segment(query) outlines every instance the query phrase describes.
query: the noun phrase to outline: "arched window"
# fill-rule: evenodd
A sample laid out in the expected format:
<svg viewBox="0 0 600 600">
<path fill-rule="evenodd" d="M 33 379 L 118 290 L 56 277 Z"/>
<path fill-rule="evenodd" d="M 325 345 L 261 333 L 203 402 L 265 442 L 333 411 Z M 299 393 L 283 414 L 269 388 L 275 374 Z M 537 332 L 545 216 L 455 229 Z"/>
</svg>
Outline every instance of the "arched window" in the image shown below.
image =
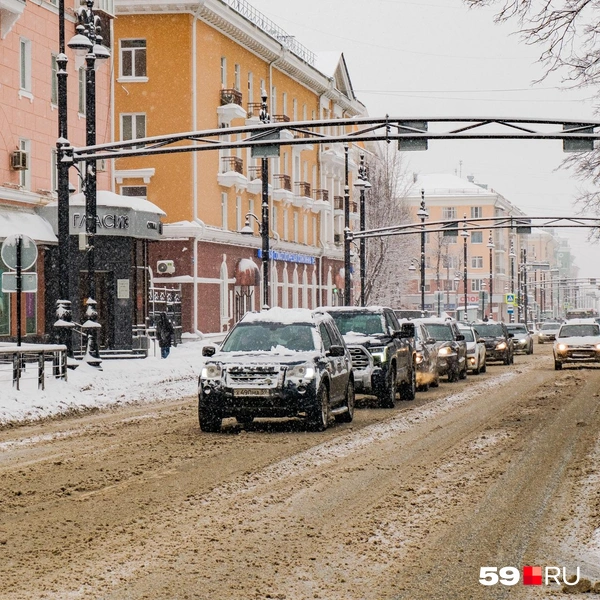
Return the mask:
<svg viewBox="0 0 600 600">
<path fill-rule="evenodd" d="M 327 305 L 331 307 L 334 303 L 333 302 L 333 287 L 332 268 L 330 265 L 328 269 L 327 280 Z"/>
<path fill-rule="evenodd" d="M 281 304 L 282 308 L 289 308 L 289 280 L 288 273 L 287 264 L 284 264 L 283 271 L 283 279 L 282 298 L 282 302 Z"/>
<path fill-rule="evenodd" d="M 312 301 L 312 307 L 313 309 L 318 307 L 320 303 L 320 295 L 318 295 L 317 278 L 317 269 L 316 264 L 313 268 L 312 277 L 311 287 Z"/>
<path fill-rule="evenodd" d="M 293 275 L 292 296 L 292 308 L 299 308 L 299 281 L 297 263 L 294 267 Z"/>
<path fill-rule="evenodd" d="M 302 291 L 301 289 L 302 297 L 302 301 L 301 305 L 304 309 L 309 307 L 308 298 L 308 282 L 307 269 L 306 265 L 304 265 L 302 277 Z"/>
<path fill-rule="evenodd" d="M 227 263 L 225 254 L 223 254 L 223 258 L 220 269 L 220 321 L 221 331 L 226 331 L 229 326 L 229 281 Z"/>
</svg>

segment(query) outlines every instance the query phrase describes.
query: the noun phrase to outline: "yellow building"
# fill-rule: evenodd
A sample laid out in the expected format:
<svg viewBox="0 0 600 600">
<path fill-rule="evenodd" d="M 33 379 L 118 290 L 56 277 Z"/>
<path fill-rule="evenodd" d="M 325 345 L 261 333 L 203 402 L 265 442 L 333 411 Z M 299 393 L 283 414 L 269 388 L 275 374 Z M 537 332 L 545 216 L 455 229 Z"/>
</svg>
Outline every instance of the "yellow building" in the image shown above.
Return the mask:
<svg viewBox="0 0 600 600">
<path fill-rule="evenodd" d="M 243 0 L 201 0 L 189 3 L 178 0 L 156 3 L 150 0 L 116 1 L 114 29 L 114 106 L 115 140 L 120 140 L 223 128 L 223 140 L 236 141 L 226 133 L 228 128 L 258 123 L 262 89 L 267 90 L 267 107 L 272 121 L 281 122 L 363 116 L 366 110 L 354 95 L 343 54 L 316 55 Z M 261 217 L 260 159 L 252 158 L 249 148 L 116 159 L 114 172 L 115 192 L 147 198 L 166 212 L 163 242 L 149 246 L 154 292 L 169 287 L 175 289 L 173 297 L 181 300 L 183 331 L 221 331 L 230 327 L 246 310 L 260 307 L 259 231 L 251 238 L 240 234 L 248 212 Z M 271 305 L 307 307 L 336 302 L 342 256 L 343 200 L 345 177 L 344 150 L 341 144 L 317 145 L 282 146 L 279 158 L 269 159 L 271 238 Z M 356 172 L 358 149 L 350 148 L 349 171 Z M 357 220 L 356 206 L 353 202 L 352 218 Z M 302 135 L 291 130 L 286 135 Z"/>
</svg>

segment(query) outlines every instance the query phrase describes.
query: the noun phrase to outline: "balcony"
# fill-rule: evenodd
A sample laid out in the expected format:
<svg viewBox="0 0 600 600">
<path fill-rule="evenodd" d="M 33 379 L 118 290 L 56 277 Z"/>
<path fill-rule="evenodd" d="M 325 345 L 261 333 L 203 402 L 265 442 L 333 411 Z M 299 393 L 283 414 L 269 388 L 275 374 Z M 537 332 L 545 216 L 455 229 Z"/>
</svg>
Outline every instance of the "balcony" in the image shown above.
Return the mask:
<svg viewBox="0 0 600 600">
<path fill-rule="evenodd" d="M 247 119 L 258 119 L 262 108 L 262 103 L 249 102 L 247 106 Z"/>
<path fill-rule="evenodd" d="M 251 165 L 253 166 L 248 166 L 247 171 L 249 182 L 248 181 L 247 191 L 252 194 L 258 194 L 262 192 L 262 169 L 261 165 Z"/>
<path fill-rule="evenodd" d="M 357 220 L 359 219 L 358 208 L 358 203 L 355 201 L 350 201 L 350 219 L 353 220 Z"/>
<path fill-rule="evenodd" d="M 271 122 L 274 123 L 286 123 L 291 121 L 290 117 L 286 115 L 281 114 L 279 115 L 272 115 L 271 118 Z"/>
<path fill-rule="evenodd" d="M 311 207 L 312 212 L 316 213 L 330 208 L 329 199 L 329 191 L 325 189 L 317 189 L 313 191 L 313 196 L 314 200 Z"/>
<path fill-rule="evenodd" d="M 247 188 L 248 180 L 243 174 L 243 159 L 235 156 L 228 156 L 224 157 L 221 157 L 221 170 L 218 176 L 218 184 L 227 187 L 235 186 L 238 191 Z"/>
<path fill-rule="evenodd" d="M 246 118 L 247 114 L 242 105 L 242 93 L 235 89 L 222 89 L 220 92 L 220 105 L 217 110 L 220 125 L 229 126 L 233 119 Z"/>
<path fill-rule="evenodd" d="M 334 196 L 334 213 L 336 216 L 343 215 L 344 213 L 344 197 L 342 196 Z"/>
<path fill-rule="evenodd" d="M 276 200 L 282 201 L 287 204 L 289 204 L 293 201 L 294 197 L 292 190 L 291 177 L 285 174 L 275 174 L 273 177 L 274 184 L 273 199 Z"/>
<path fill-rule="evenodd" d="M 25 9 L 26 4 L 24 0 L 0 0 L 0 39 L 4 39 L 8 34 Z"/>
<path fill-rule="evenodd" d="M 294 206 L 301 208 L 311 208 L 313 204 L 311 193 L 311 185 L 307 182 L 295 182 L 294 184 L 298 191 L 294 198 L 293 202 Z"/>
</svg>

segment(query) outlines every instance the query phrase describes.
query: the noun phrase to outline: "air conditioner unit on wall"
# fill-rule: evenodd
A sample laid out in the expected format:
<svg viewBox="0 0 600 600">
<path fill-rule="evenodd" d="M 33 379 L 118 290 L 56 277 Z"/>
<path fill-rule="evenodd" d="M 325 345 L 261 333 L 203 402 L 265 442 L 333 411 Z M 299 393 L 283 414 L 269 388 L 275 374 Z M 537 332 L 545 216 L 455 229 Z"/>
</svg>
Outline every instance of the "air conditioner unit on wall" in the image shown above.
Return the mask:
<svg viewBox="0 0 600 600">
<path fill-rule="evenodd" d="M 11 153 L 11 168 L 14 170 L 28 170 L 28 153 L 22 150 L 18 150 Z"/>
<path fill-rule="evenodd" d="M 161 274 L 171 274 L 175 273 L 175 265 L 173 260 L 158 260 L 157 263 L 157 272 Z"/>
</svg>

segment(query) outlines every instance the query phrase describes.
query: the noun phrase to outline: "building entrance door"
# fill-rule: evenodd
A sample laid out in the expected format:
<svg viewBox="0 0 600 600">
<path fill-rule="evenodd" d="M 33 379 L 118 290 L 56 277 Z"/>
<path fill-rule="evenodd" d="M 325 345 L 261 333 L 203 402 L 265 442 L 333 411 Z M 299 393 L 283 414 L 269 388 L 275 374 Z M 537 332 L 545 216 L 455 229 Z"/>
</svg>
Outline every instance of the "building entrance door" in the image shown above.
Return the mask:
<svg viewBox="0 0 600 600">
<path fill-rule="evenodd" d="M 97 322 L 102 326 L 98 331 L 98 345 L 100 349 L 114 348 L 114 312 L 112 304 L 116 295 L 115 287 L 114 275 L 112 271 L 96 271 L 94 276 L 96 309 L 98 313 L 98 317 Z M 83 324 L 87 319 L 86 315 L 88 292 L 88 276 L 87 271 L 80 271 L 79 287 L 80 309 L 80 320 Z"/>
</svg>

